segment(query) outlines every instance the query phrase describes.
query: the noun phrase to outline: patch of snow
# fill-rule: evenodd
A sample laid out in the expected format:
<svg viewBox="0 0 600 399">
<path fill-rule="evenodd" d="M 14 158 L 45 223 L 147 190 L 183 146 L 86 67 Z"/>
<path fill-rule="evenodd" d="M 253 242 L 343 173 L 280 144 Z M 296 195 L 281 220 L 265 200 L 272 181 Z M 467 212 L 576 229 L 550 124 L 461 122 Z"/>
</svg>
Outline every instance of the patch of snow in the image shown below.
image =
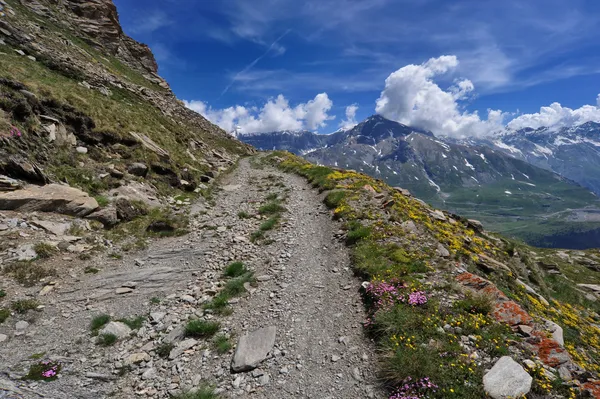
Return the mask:
<svg viewBox="0 0 600 399">
<path fill-rule="evenodd" d="M 478 183 L 480 182 L 474 177 L 472 175 L 470 178 L 474 180 Z"/>
<path fill-rule="evenodd" d="M 419 180 L 419 178 L 415 176 L 412 176 L 416 179 L 414 180 Z"/>
<path fill-rule="evenodd" d="M 513 174 L 511 174 L 512 181 L 513 180 L 515 180 L 515 178 Z"/>
<path fill-rule="evenodd" d="M 543 147 L 539 145 L 534 143 L 534 145 L 537 151 L 547 156 L 551 156 L 553 155 L 553 151 L 550 149 L 546 147 Z"/>
<path fill-rule="evenodd" d="M 440 192 L 441 190 L 441 189 L 434 181 L 429 178 L 428 177 L 428 181 L 431 186 L 435 187 L 437 192 Z"/>
<path fill-rule="evenodd" d="M 445 159 L 448 157 L 443 153 L 441 154 L 444 159 Z"/>
<path fill-rule="evenodd" d="M 530 180 L 530 177 L 527 175 L 521 172 L 521 174 L 529 180 Z"/>
<path fill-rule="evenodd" d="M 510 151 L 512 153 L 517 153 L 522 154 L 522 151 L 513 146 L 508 145 L 500 141 L 494 141 L 493 144 L 500 148 Z"/>
<path fill-rule="evenodd" d="M 457 172 L 458 170 L 458 168 L 457 167 L 453 165 L 453 167 Z"/>
<path fill-rule="evenodd" d="M 464 162 L 465 160 L 465 165 L 474 171 L 475 171 L 475 169 L 473 165 L 469 163 L 467 159 L 465 157 Z"/>
<path fill-rule="evenodd" d="M 511 192 L 507 190 L 503 193 L 510 195 L 512 195 L 512 192 Z"/>
</svg>

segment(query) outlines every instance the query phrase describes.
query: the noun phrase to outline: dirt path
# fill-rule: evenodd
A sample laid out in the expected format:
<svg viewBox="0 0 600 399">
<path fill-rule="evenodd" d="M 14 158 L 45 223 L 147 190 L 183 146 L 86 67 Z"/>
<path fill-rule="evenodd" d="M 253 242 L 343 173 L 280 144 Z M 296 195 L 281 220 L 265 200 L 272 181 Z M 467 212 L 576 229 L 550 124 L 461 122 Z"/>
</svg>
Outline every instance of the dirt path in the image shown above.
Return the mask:
<svg viewBox="0 0 600 399">
<path fill-rule="evenodd" d="M 0 398 L 40 397 L 61 398 L 143 397 L 162 398 L 193 388 L 203 381 L 212 382 L 223 397 L 287 398 L 338 398 L 383 397 L 375 386 L 373 347 L 363 334 L 361 323 L 365 318 L 358 290 L 360 283 L 350 272 L 347 249 L 333 237 L 339 227 L 332 221 L 319 195 L 300 178 L 268 168 L 259 169 L 245 158 L 236 170 L 225 178 L 213 207 L 197 215 L 188 236 L 155 241 L 149 250 L 116 261 L 105 258 L 89 262 L 101 266 L 102 272 L 92 276 L 74 271 L 65 274 L 56 288 L 41 300 L 45 306 L 43 311 L 28 314 L 30 324 L 21 335 L 15 336 L 15 317 L 0 326 L 0 332 L 10 337 L 0 347 Z M 222 333 L 232 337 L 233 344 L 245 333 L 270 325 L 276 328 L 275 345 L 271 356 L 254 371 L 232 375 L 230 369 L 233 350 L 219 355 L 208 340 L 182 341 L 180 331 L 188 320 L 197 318 L 220 320 Z M 223 269 L 234 260 L 244 262 L 258 277 L 258 286 L 233 304 L 233 314 L 226 316 L 207 315 L 201 306 L 219 289 Z M 150 318 L 128 338 L 108 347 L 97 346 L 88 329 L 91 317 L 108 312 L 114 319 L 151 314 Z M 264 220 L 239 218 L 240 210 L 253 215 L 271 192 L 287 196 L 282 224 L 267 234 L 268 245 L 250 243 L 249 237 Z M 23 383 L 17 380 L 33 361 L 28 358 L 35 353 L 45 353 L 47 357 L 60 361 L 63 366 L 60 379 L 51 383 Z M 157 349 L 166 340 L 182 349 L 170 359 L 158 356 Z M 115 294 L 123 285 L 134 287 L 126 294 Z M 163 298 L 160 303 L 150 304 L 153 297 Z M 71 266 L 75 271 L 90 265 Z M 11 380 L 16 386 L 8 389 Z"/>
</svg>

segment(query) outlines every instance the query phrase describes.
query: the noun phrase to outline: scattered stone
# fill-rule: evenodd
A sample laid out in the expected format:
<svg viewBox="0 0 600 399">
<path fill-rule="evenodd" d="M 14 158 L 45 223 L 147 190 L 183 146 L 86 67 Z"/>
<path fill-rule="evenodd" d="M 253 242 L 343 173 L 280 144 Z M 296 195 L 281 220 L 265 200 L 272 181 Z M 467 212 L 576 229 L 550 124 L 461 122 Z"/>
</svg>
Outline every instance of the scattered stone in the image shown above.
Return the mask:
<svg viewBox="0 0 600 399">
<path fill-rule="evenodd" d="M 80 154 L 86 154 L 88 153 L 88 149 L 86 147 L 78 146 L 80 147 L 76 147 L 76 152 Z"/>
<path fill-rule="evenodd" d="M 484 375 L 483 379 L 484 389 L 492 398 L 497 399 L 517 398 L 527 394 L 531 389 L 533 379 L 521 365 L 508 356 L 501 357 L 488 373 Z"/>
<path fill-rule="evenodd" d="M 130 288 L 122 287 L 120 287 L 115 290 L 115 293 L 120 295 L 130 293 L 134 291 L 134 289 Z"/>
<path fill-rule="evenodd" d="M 268 355 L 272 350 L 275 342 L 276 330 L 275 326 L 269 326 L 255 331 L 249 334 L 244 335 L 239 339 L 233 359 L 231 367 L 234 372 L 240 372 L 252 370 L 257 367 L 260 363 L 266 359 Z"/>
<path fill-rule="evenodd" d="M 120 339 L 126 338 L 130 335 L 132 331 L 129 326 L 121 322 L 109 322 L 105 327 L 101 329 L 99 333 L 100 335 L 105 334 L 112 334 L 116 336 Z"/>
<path fill-rule="evenodd" d="M 520 325 L 518 326 L 518 330 L 523 336 L 528 337 L 529 337 L 532 335 L 533 329 L 531 326 L 525 325 Z"/>
<path fill-rule="evenodd" d="M 64 236 L 71 227 L 71 223 L 58 223 L 47 221 L 42 221 L 36 220 L 31 222 L 32 225 L 38 227 L 42 228 L 47 231 L 57 236 Z"/>
<path fill-rule="evenodd" d="M 336 355 L 332 355 L 331 357 L 331 361 L 335 363 L 336 362 L 338 362 L 341 358 L 341 357 Z"/>
<path fill-rule="evenodd" d="M 0 334 L 0 343 L 4 342 L 8 340 L 8 336 L 4 334 Z"/>
<path fill-rule="evenodd" d="M 20 321 L 16 323 L 15 327 L 17 331 L 22 331 L 28 328 L 29 327 L 29 323 L 26 321 Z"/>
<path fill-rule="evenodd" d="M 88 372 L 84 374 L 86 378 L 94 379 L 104 381 L 109 381 L 114 380 L 117 378 L 116 377 L 111 375 L 98 373 L 92 372 Z"/>
<path fill-rule="evenodd" d="M 175 359 L 185 352 L 185 351 L 190 349 L 197 345 L 198 341 L 194 339 L 187 339 L 177 344 L 177 346 L 176 347 L 172 349 L 169 355 L 169 359 L 171 360 Z"/>
<path fill-rule="evenodd" d="M 131 364 L 137 364 L 150 361 L 150 355 L 144 352 L 139 352 L 141 353 L 134 353 L 128 356 L 128 357 L 125 363 L 130 365 Z"/>
<path fill-rule="evenodd" d="M 96 211 L 87 216 L 88 219 L 99 221 L 101 223 L 106 227 L 111 227 L 116 225 L 119 221 L 116 208 L 112 207 L 107 207 Z"/>
<path fill-rule="evenodd" d="M 142 163 L 134 163 L 130 165 L 127 169 L 129 173 L 136 176 L 145 177 L 147 174 L 149 169 L 148 166 Z"/>
<path fill-rule="evenodd" d="M 564 342 L 563 329 L 557 324 L 549 320 L 546 320 L 546 325 L 548 329 L 548 331 L 552 334 L 552 338 L 562 347 L 564 347 Z"/>
</svg>

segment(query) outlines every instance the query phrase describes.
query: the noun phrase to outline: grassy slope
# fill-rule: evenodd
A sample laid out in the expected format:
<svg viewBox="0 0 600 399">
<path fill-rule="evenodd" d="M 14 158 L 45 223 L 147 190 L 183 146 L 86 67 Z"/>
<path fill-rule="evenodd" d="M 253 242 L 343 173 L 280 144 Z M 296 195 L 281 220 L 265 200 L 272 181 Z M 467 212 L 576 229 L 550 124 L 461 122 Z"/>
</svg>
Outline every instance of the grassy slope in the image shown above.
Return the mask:
<svg viewBox="0 0 600 399">
<path fill-rule="evenodd" d="M 598 281 L 600 274 L 575 263 L 563 261 L 555 250 L 540 250 L 500 238 L 475 233 L 461 220 L 456 223 L 439 222 L 430 217 L 428 208 L 414 200 L 395 193 L 386 184 L 362 174 L 315 166 L 299 158 L 286 153 L 275 153 L 270 159 L 282 168 L 304 176 L 319 190 L 330 190 L 324 201 L 333 211 L 334 217 L 345 221 L 348 243 L 352 248 L 355 271 L 385 293 L 379 296 L 367 290 L 365 300 L 369 315 L 366 330 L 376 338 L 382 354 L 382 376 L 394 393 L 407 382 L 427 378 L 438 387 L 435 393 L 432 389 L 408 392 L 419 398 L 480 398 L 485 396 L 482 389 L 482 374 L 491 364 L 480 360 L 489 356 L 492 360 L 509 353 L 516 358 L 535 358 L 521 338 L 504 324 L 491 317 L 489 299 L 469 297 L 454 282 L 453 265 L 458 264 L 470 271 L 493 281 L 503 293 L 519 304 L 537 320 L 543 317 L 558 322 L 565 330 L 566 348 L 579 366 L 595 375 L 600 371 L 600 343 L 597 339 L 600 305 L 587 299 L 574 285 L 581 281 Z M 534 379 L 532 395 L 560 394 L 575 398 L 576 389 L 571 389 L 558 379 L 551 383 L 540 366 L 530 371 Z M 477 266 L 484 254 L 507 265 L 509 272 L 501 270 L 484 272 Z M 475 338 L 478 356 L 476 362 L 459 344 L 461 336 L 470 334 Z M 517 277 L 534 287 L 551 302 L 546 306 L 518 286 Z M 564 274 L 552 276 L 539 267 L 539 261 L 556 263 Z M 428 300 L 425 305 L 409 305 L 406 298 L 412 292 L 421 292 Z M 444 259 L 435 254 L 438 241 L 451 251 L 451 259 Z M 408 233 L 400 225 L 409 221 L 416 223 L 418 233 Z M 366 184 L 385 197 L 374 203 Z M 454 329 L 461 327 L 460 334 L 444 331 L 445 324 Z M 393 206 L 382 209 L 381 202 L 391 200 Z"/>
</svg>

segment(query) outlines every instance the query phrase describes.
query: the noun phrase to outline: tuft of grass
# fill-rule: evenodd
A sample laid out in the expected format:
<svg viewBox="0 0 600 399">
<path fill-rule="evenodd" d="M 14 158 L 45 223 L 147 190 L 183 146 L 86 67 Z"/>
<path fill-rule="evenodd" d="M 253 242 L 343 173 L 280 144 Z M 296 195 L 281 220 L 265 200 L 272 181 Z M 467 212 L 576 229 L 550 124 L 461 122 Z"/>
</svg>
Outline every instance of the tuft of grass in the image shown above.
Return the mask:
<svg viewBox="0 0 600 399">
<path fill-rule="evenodd" d="M 248 271 L 245 266 L 242 262 L 234 262 L 227 266 L 225 270 L 224 275 L 228 277 L 236 277 L 240 276 L 244 274 Z"/>
<path fill-rule="evenodd" d="M 146 319 L 144 316 L 138 316 L 134 318 L 127 318 L 116 320 L 123 323 L 133 330 L 135 330 L 140 329 L 143 325 L 143 324 Z"/>
<path fill-rule="evenodd" d="M 220 323 L 214 321 L 196 320 L 192 320 L 186 324 L 185 328 L 185 332 L 186 336 L 201 338 L 208 338 L 213 336 L 219 331 L 220 327 Z"/>
<path fill-rule="evenodd" d="M 174 344 L 170 343 L 163 342 L 155 350 L 158 356 L 162 358 L 167 358 L 169 355 L 171 351 L 175 346 Z"/>
<path fill-rule="evenodd" d="M 115 252 L 113 252 L 109 254 L 109 258 L 110 256 L 111 258 L 119 260 L 123 258 L 124 257 L 120 254 Z"/>
<path fill-rule="evenodd" d="M 35 244 L 33 248 L 39 258 L 44 259 L 50 258 L 51 257 L 58 252 L 57 248 L 47 243 L 41 242 L 36 244 Z"/>
<path fill-rule="evenodd" d="M 493 304 L 493 300 L 490 296 L 483 293 L 468 293 L 465 299 L 458 301 L 454 303 L 454 307 L 459 310 L 474 314 L 481 314 L 486 315 L 492 312 L 494 306 Z"/>
<path fill-rule="evenodd" d="M 110 316 L 106 314 L 102 314 L 93 318 L 90 324 L 90 329 L 93 333 L 94 332 L 98 330 L 108 323 L 110 320 Z"/>
<path fill-rule="evenodd" d="M 84 273 L 89 274 L 97 274 L 100 270 L 96 268 L 92 267 L 86 267 L 84 271 Z"/>
<path fill-rule="evenodd" d="M 348 245 L 352 245 L 368 237 L 371 233 L 371 228 L 364 226 L 359 222 L 354 221 L 349 224 L 349 230 L 347 234 L 346 243 Z"/>
<path fill-rule="evenodd" d="M 282 206 L 278 203 L 280 202 L 273 201 L 260 207 L 258 211 L 259 214 L 264 215 L 271 215 L 280 213 L 285 211 L 286 209 Z"/>
<path fill-rule="evenodd" d="M 252 217 L 251 215 L 244 211 L 239 211 L 237 215 L 240 219 L 248 219 Z"/>
<path fill-rule="evenodd" d="M 36 300 L 31 299 L 27 299 L 25 300 L 20 300 L 14 301 L 11 305 L 12 309 L 16 312 L 22 314 L 26 313 L 30 310 L 34 310 L 41 304 Z"/>
<path fill-rule="evenodd" d="M 55 275 L 56 274 L 55 270 L 47 268 L 33 262 L 16 262 L 5 266 L 5 272 L 12 276 L 16 281 L 25 286 L 29 287 L 34 285 L 44 278 Z"/>
<path fill-rule="evenodd" d="M 102 334 L 98 336 L 96 343 L 97 345 L 104 346 L 110 346 L 114 344 L 118 339 L 116 335 L 109 333 L 105 333 L 107 334 Z"/>
<path fill-rule="evenodd" d="M 250 241 L 254 243 L 255 242 L 260 239 L 264 237 L 264 231 L 260 230 L 256 230 L 258 231 L 253 232 L 250 237 Z"/>
<path fill-rule="evenodd" d="M 0 324 L 4 322 L 10 315 L 11 313 L 9 309 L 4 308 L 0 308 Z"/>
<path fill-rule="evenodd" d="M 244 285 L 247 282 L 254 282 L 254 272 L 247 272 L 242 275 L 227 281 L 224 288 L 220 294 L 225 296 L 232 297 L 238 296 L 246 292 Z"/>
<path fill-rule="evenodd" d="M 278 198 L 278 194 L 276 193 L 273 193 L 269 194 L 266 198 L 267 201 L 276 201 Z"/>
<path fill-rule="evenodd" d="M 230 340 L 226 335 L 222 334 L 218 334 L 213 340 L 213 346 L 217 352 L 217 353 L 221 354 L 225 354 L 231 350 L 233 346 Z"/>
<path fill-rule="evenodd" d="M 94 197 L 101 208 L 102 207 L 106 207 L 110 202 L 107 197 L 106 197 L 102 195 L 96 195 Z"/>
<path fill-rule="evenodd" d="M 261 224 L 259 228 L 260 231 L 267 231 L 272 229 L 276 226 L 279 221 L 280 217 L 279 215 L 273 215 L 266 221 Z"/>
<path fill-rule="evenodd" d="M 0 290 L 0 299 L 5 297 L 7 295 L 5 291 L 1 289 Z"/>
<path fill-rule="evenodd" d="M 220 315 L 228 315 L 232 313 L 232 309 L 230 308 L 228 303 L 230 298 L 226 295 L 222 294 L 218 294 L 220 295 L 215 296 L 212 300 L 204 305 L 204 309 L 212 310 L 213 313 Z"/>
<path fill-rule="evenodd" d="M 153 297 L 150 299 L 150 303 L 153 304 L 159 304 L 161 303 L 161 299 L 158 297 Z"/>
<path fill-rule="evenodd" d="M 221 397 L 215 393 L 215 390 L 213 386 L 207 384 L 203 384 L 198 388 L 194 389 L 190 391 L 174 397 L 174 399 L 218 399 Z"/>
<path fill-rule="evenodd" d="M 47 352 L 42 352 L 40 353 L 36 353 L 30 356 L 29 358 L 34 360 L 38 360 L 44 357 L 46 353 Z"/>
<path fill-rule="evenodd" d="M 325 205 L 330 209 L 334 209 L 338 207 L 342 202 L 347 194 L 343 191 L 332 191 L 327 194 L 327 195 L 324 200 Z"/>
</svg>

